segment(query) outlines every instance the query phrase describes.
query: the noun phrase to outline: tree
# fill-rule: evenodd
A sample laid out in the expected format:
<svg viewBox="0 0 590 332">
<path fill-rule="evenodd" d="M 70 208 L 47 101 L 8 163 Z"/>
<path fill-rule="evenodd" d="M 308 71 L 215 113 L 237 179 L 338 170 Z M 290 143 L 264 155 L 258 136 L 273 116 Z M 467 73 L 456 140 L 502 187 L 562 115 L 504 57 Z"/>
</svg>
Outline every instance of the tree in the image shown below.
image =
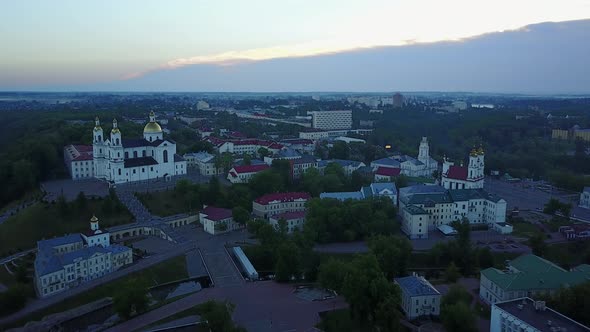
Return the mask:
<svg viewBox="0 0 590 332">
<path fill-rule="evenodd" d="M 406 176 L 402 174 L 396 176 L 395 179 L 396 186 L 398 189 L 403 188 L 408 186 L 408 180 Z"/>
<path fill-rule="evenodd" d="M 251 165 L 252 163 L 252 157 L 250 155 L 246 154 L 244 154 L 242 158 L 243 164 L 244 165 Z"/>
<path fill-rule="evenodd" d="M 277 261 L 275 269 L 276 280 L 281 282 L 290 281 L 292 278 L 299 279 L 302 264 L 302 260 L 299 249 L 293 242 L 288 241 L 281 244 L 278 249 L 277 257 Z"/>
<path fill-rule="evenodd" d="M 478 330 L 476 326 L 476 317 L 472 310 L 470 309 L 469 305 L 463 302 L 459 302 L 448 306 L 441 307 L 441 318 L 443 325 L 447 331 L 466 332 L 477 332 Z"/>
<path fill-rule="evenodd" d="M 487 248 L 483 248 L 478 250 L 478 265 L 480 269 L 484 269 L 495 266 L 494 265 L 494 257 L 490 250 Z"/>
<path fill-rule="evenodd" d="M 339 292 L 341 292 L 342 287 L 349 268 L 349 265 L 340 260 L 331 259 L 326 262 L 321 264 L 319 270 L 318 277 L 318 281 L 322 287 Z"/>
<path fill-rule="evenodd" d="M 263 147 L 259 148 L 257 152 L 258 152 L 259 157 L 262 158 L 269 156 L 270 154 L 269 150 Z"/>
<path fill-rule="evenodd" d="M 590 281 L 571 287 L 561 289 L 547 299 L 547 305 L 559 312 L 585 325 L 590 325 L 590 317 L 587 313 L 588 303 L 588 299 L 590 299 Z"/>
<path fill-rule="evenodd" d="M 279 173 L 268 169 L 255 174 L 249 181 L 248 185 L 252 192 L 257 196 L 261 196 L 265 194 L 284 191 L 286 188 L 284 184 L 284 180 Z"/>
<path fill-rule="evenodd" d="M 25 306 L 27 298 L 27 291 L 26 286 L 20 284 L 10 287 L 6 292 L 0 292 L 0 316 L 9 314 L 17 311 L 21 309 Z"/>
<path fill-rule="evenodd" d="M 75 202 L 76 208 L 77 206 L 78 211 L 84 211 L 87 207 L 87 199 L 84 193 L 83 192 L 79 192 L 76 198 Z"/>
<path fill-rule="evenodd" d="M 209 182 L 205 198 L 207 203 L 212 204 L 214 204 L 220 201 L 222 197 L 221 186 L 221 185 L 218 178 L 216 177 L 212 177 L 209 181 Z"/>
<path fill-rule="evenodd" d="M 64 195 L 62 194 L 60 194 L 57 199 L 57 205 L 60 215 L 60 216 L 64 217 L 68 214 L 69 210 L 69 207 Z"/>
<path fill-rule="evenodd" d="M 124 286 L 120 290 L 113 298 L 113 305 L 116 312 L 123 318 L 128 318 L 135 313 L 143 313 L 148 307 L 148 296 L 147 298 L 148 290 L 144 280 L 133 279 L 126 282 Z"/>
<path fill-rule="evenodd" d="M 394 236 L 377 236 L 369 239 L 369 248 L 378 260 L 380 267 L 388 280 L 391 280 L 395 277 L 405 276 L 412 249 L 411 243 L 405 238 Z"/>
<path fill-rule="evenodd" d="M 463 287 L 459 285 L 455 284 L 456 285 L 451 285 L 446 295 L 442 297 L 441 303 L 441 307 L 453 305 L 457 303 L 462 302 L 468 305 L 470 305 L 472 301 L 472 295 Z"/>
<path fill-rule="evenodd" d="M 191 184 L 188 180 L 184 179 L 183 179 L 176 182 L 176 185 L 174 189 L 175 193 L 182 197 L 186 195 L 190 190 L 191 188 Z"/>
<path fill-rule="evenodd" d="M 456 282 L 461 275 L 460 274 L 459 270 L 455 264 L 454 262 L 451 262 L 445 271 L 445 280 L 452 283 Z"/>
<path fill-rule="evenodd" d="M 322 178 L 319 172 L 315 167 L 311 167 L 303 174 L 300 182 L 303 188 L 303 191 L 308 192 L 311 196 L 316 197 L 320 194 L 323 190 L 322 186 L 320 182 L 321 178 Z"/>
<path fill-rule="evenodd" d="M 201 317 L 201 321 L 207 325 L 211 332 L 230 332 L 245 331 L 241 328 L 236 326 L 233 321 L 231 316 L 236 306 L 228 301 L 220 302 L 210 300 L 197 306 L 197 309 Z"/>
<path fill-rule="evenodd" d="M 545 213 L 552 215 L 556 214 L 554 213 L 561 209 L 561 203 L 558 199 L 552 198 L 545 204 L 543 211 Z"/>
<path fill-rule="evenodd" d="M 250 214 L 249 211 L 244 208 L 240 206 L 239 206 L 232 208 L 232 213 L 234 221 L 241 225 L 246 225 L 246 224 L 250 218 Z"/>
<path fill-rule="evenodd" d="M 540 233 L 535 235 L 529 239 L 529 244 L 532 250 L 533 254 L 538 256 L 542 256 L 546 253 L 547 245 L 545 242 L 545 238 L 543 234 Z"/>
<path fill-rule="evenodd" d="M 329 151 L 329 158 L 334 159 L 343 159 L 345 160 L 349 158 L 349 154 L 350 152 L 349 147 L 347 143 L 342 141 L 335 141 L 332 147 Z"/>
<path fill-rule="evenodd" d="M 345 276 L 342 288 L 342 294 L 346 299 L 350 306 L 351 313 L 355 319 L 363 324 L 377 325 L 383 314 L 383 308 L 397 307 L 400 302 L 400 291 L 398 286 L 386 279 L 379 267 L 378 261 L 374 255 L 370 254 L 356 256 L 350 263 L 350 271 Z M 394 310 L 390 312 L 393 320 L 398 319 L 399 312 Z"/>
</svg>

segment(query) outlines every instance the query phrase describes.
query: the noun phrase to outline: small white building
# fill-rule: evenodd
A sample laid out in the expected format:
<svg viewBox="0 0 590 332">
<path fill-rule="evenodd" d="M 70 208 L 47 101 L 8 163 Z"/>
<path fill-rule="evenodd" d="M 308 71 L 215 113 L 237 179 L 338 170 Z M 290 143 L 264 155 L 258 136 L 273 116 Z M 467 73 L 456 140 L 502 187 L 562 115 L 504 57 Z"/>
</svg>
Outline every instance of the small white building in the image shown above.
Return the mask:
<svg viewBox="0 0 590 332">
<path fill-rule="evenodd" d="M 127 247 L 110 243 L 109 232 L 100 230 L 97 218 L 93 216 L 90 223 L 90 230 L 82 234 L 73 234 L 51 239 L 39 241 L 37 245 L 37 254 L 34 264 L 34 278 L 37 294 L 41 298 L 55 294 L 77 286 L 83 283 L 103 276 L 113 272 L 124 266 L 133 262 L 132 249 Z"/>
<path fill-rule="evenodd" d="M 550 331 L 557 332 L 590 331 L 590 328 L 552 309 L 547 307 L 545 301 L 536 301 L 528 297 L 508 301 L 495 303 L 493 304 L 491 309 L 490 332 L 503 332 L 508 331 L 521 332 L 541 332 Z"/>
<path fill-rule="evenodd" d="M 279 221 L 284 220 L 286 224 L 288 234 L 291 233 L 295 230 L 302 230 L 305 221 L 306 211 L 296 211 L 294 212 L 284 212 L 279 214 L 273 215 L 269 217 L 269 223 L 276 228 L 274 229 L 279 229 Z"/>
<path fill-rule="evenodd" d="M 73 180 L 86 179 L 94 177 L 93 156 L 93 147 L 90 145 L 68 145 L 64 147 L 64 161 L 70 175 Z"/>
<path fill-rule="evenodd" d="M 287 192 L 285 193 L 273 193 L 262 196 L 253 201 L 252 205 L 253 214 L 261 218 L 268 219 L 272 216 L 286 212 L 291 212 L 306 211 L 306 203 L 311 197 L 308 193 L 302 192 Z"/>
<path fill-rule="evenodd" d="M 255 165 L 251 165 L 235 166 L 229 170 L 227 178 L 232 184 L 241 183 L 248 183 L 253 176 L 261 172 L 270 168 L 267 164 L 259 164 Z"/>
<path fill-rule="evenodd" d="M 224 233 L 239 229 L 242 227 L 233 220 L 233 215 L 232 210 L 223 208 L 219 208 L 210 206 L 206 206 L 199 214 L 199 220 L 203 227 L 205 232 L 215 235 Z"/>
<path fill-rule="evenodd" d="M 188 153 L 183 156 L 187 163 L 187 167 L 192 168 L 198 169 L 201 175 L 213 176 L 223 173 L 223 168 L 216 168 L 215 162 L 216 156 L 204 151 L 194 153 Z"/>
<path fill-rule="evenodd" d="M 501 234 L 511 234 L 513 231 L 513 226 L 510 224 L 504 222 L 500 222 L 498 223 L 493 223 L 492 225 L 492 229 L 497 232 Z"/>
<path fill-rule="evenodd" d="M 435 288 L 424 278 L 420 276 L 412 275 L 414 276 L 403 277 L 394 279 L 395 283 L 401 288 L 401 306 L 408 320 L 412 320 L 424 316 L 440 316 L 441 293 Z"/>
</svg>

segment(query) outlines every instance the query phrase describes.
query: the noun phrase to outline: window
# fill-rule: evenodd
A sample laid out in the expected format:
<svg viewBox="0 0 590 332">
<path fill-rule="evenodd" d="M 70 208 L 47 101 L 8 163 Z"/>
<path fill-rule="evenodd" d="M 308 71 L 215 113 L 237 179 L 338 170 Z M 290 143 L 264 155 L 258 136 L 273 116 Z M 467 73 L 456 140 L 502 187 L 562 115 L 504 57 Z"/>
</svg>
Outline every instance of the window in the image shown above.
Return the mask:
<svg viewBox="0 0 590 332">
<path fill-rule="evenodd" d="M 121 169 L 118 169 L 118 175 L 121 175 Z"/>
<path fill-rule="evenodd" d="M 142 168 L 142 173 L 145 173 L 145 168 Z"/>
<path fill-rule="evenodd" d="M 137 151 L 133 151 L 133 155 L 135 159 L 136 158 L 138 157 Z"/>
<path fill-rule="evenodd" d="M 133 169 L 133 174 L 136 174 L 136 169 Z"/>
<path fill-rule="evenodd" d="M 127 159 L 129 158 L 129 156 L 128 152 L 125 152 L 124 154 L 124 158 Z"/>
<path fill-rule="evenodd" d="M 142 156 L 145 157 L 146 157 L 146 152 L 144 149 L 142 152 Z"/>
<path fill-rule="evenodd" d="M 120 145 L 120 140 L 118 137 L 116 140 L 116 145 Z"/>
</svg>

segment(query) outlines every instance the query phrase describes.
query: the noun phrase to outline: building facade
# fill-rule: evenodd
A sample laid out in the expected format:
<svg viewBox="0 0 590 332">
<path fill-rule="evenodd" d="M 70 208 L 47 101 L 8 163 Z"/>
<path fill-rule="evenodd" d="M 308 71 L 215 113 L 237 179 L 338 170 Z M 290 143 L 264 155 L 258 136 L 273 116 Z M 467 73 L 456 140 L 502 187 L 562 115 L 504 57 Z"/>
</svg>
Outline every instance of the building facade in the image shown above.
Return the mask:
<svg viewBox="0 0 590 332">
<path fill-rule="evenodd" d="M 124 266 L 133 262 L 132 252 L 131 248 L 110 243 L 110 237 L 108 232 L 100 230 L 97 218 L 93 216 L 90 223 L 90 230 L 81 234 L 74 234 L 37 242 L 38 251 L 34 264 L 34 276 L 37 295 L 41 298 L 56 294 L 91 280 L 98 278 L 115 271 Z"/>
<path fill-rule="evenodd" d="M 223 167 L 216 168 L 216 156 L 206 152 L 202 151 L 195 153 L 189 153 L 182 156 L 187 161 L 187 167 L 192 168 L 198 169 L 201 175 L 211 176 L 218 175 L 223 173 Z"/>
<path fill-rule="evenodd" d="M 580 195 L 580 197 L 579 206 L 583 208 L 590 209 L 590 187 L 585 187 Z"/>
<path fill-rule="evenodd" d="M 270 168 L 270 166 L 263 164 L 256 165 L 252 165 L 236 166 L 229 170 L 227 178 L 230 182 L 234 184 L 239 183 L 248 183 L 253 176 L 261 172 Z"/>
<path fill-rule="evenodd" d="M 395 278 L 394 281 L 401 289 L 401 306 L 408 320 L 413 320 L 420 317 L 427 316 L 440 316 L 440 311 L 441 295 L 439 291 L 430 284 L 424 277 L 414 275 L 400 278 Z"/>
<path fill-rule="evenodd" d="M 493 304 L 491 309 L 490 332 L 543 332 L 547 331 L 560 332 L 589 332 L 590 328 L 552 309 L 547 307 L 544 301 L 536 301 L 528 297 L 521 298 Z"/>
<path fill-rule="evenodd" d="M 488 304 L 513 300 L 524 297 L 531 297 L 548 296 L 553 294 L 557 291 L 562 288 L 574 286 L 586 282 L 590 277 L 590 265 L 584 264 L 568 271 L 547 260 L 531 254 L 519 256 L 519 257 L 509 262 L 505 270 L 499 270 L 495 268 L 488 268 L 480 272 L 480 290 L 479 294 L 481 299 Z"/>
<path fill-rule="evenodd" d="M 352 129 L 352 110 L 338 110 L 336 111 L 318 111 L 308 112 L 312 117 L 312 128 L 319 129 L 327 130 L 342 129 Z"/>
<path fill-rule="evenodd" d="M 419 146 L 419 152 L 417 158 L 406 155 L 397 155 L 390 157 L 384 158 L 371 162 L 371 166 L 375 171 L 381 168 L 388 168 L 399 169 L 399 173 L 409 177 L 425 177 L 432 178 L 434 172 L 439 169 L 439 163 L 429 155 L 429 143 L 427 137 L 423 137 Z"/>
<path fill-rule="evenodd" d="M 362 187 L 359 191 L 353 192 L 325 192 L 320 194 L 320 198 L 325 199 L 329 198 L 336 199 L 341 201 L 345 201 L 349 199 L 358 200 L 383 197 L 390 199 L 395 206 L 397 206 L 398 195 L 398 191 L 396 187 L 395 183 L 380 182 L 378 183 L 373 183 L 366 187 Z"/>
<path fill-rule="evenodd" d="M 236 230 L 242 228 L 242 226 L 235 222 L 233 218 L 232 210 L 229 209 L 206 206 L 199 214 L 199 220 L 203 227 L 205 232 L 215 235 L 224 233 Z"/>
<path fill-rule="evenodd" d="M 443 225 L 448 225 L 454 221 L 459 221 L 465 218 L 472 224 L 486 224 L 492 228 L 495 223 L 505 223 L 506 213 L 506 201 L 481 189 L 448 190 L 440 186 L 432 185 L 417 185 L 403 188 L 399 192 L 399 205 L 402 218 L 402 230 L 412 239 L 428 237 L 428 231 L 433 231 Z"/>
<path fill-rule="evenodd" d="M 93 147 L 88 145 L 67 145 L 64 149 L 64 161 L 70 175 L 73 180 L 86 179 L 94 177 L 93 156 Z"/>
<path fill-rule="evenodd" d="M 469 189 L 484 188 L 484 169 L 485 165 L 484 158 L 485 154 L 483 148 L 481 147 L 476 150 L 475 148 L 470 152 L 468 166 L 463 166 L 463 163 L 459 166 L 453 165 L 455 164 L 444 157 L 443 164 L 441 185 L 447 189 Z"/>
<path fill-rule="evenodd" d="M 262 196 L 253 201 L 252 205 L 253 214 L 258 217 L 265 219 L 269 219 L 271 216 L 287 212 L 297 212 L 306 210 L 305 204 L 311 197 L 308 193 L 300 192 L 288 192 L 286 193 L 275 193 Z"/>
<path fill-rule="evenodd" d="M 306 211 L 296 211 L 294 212 L 285 212 L 278 214 L 273 215 L 269 217 L 269 224 L 278 229 L 280 228 L 280 221 L 284 220 L 287 233 L 291 233 L 296 230 L 302 231 L 305 221 Z"/>
<path fill-rule="evenodd" d="M 117 119 L 113 120 L 113 127 L 110 133 L 110 137 L 106 139 L 98 118 L 96 118 L 93 133 L 93 164 L 95 177 L 115 184 L 153 179 L 186 174 L 187 170 L 186 161 L 180 156 L 176 154 L 176 143 L 170 140 L 164 139 L 162 129 L 155 119 L 155 115 L 152 111 L 149 116 L 149 121 L 144 128 L 142 139 L 123 139 L 121 131 L 118 127 Z"/>
</svg>

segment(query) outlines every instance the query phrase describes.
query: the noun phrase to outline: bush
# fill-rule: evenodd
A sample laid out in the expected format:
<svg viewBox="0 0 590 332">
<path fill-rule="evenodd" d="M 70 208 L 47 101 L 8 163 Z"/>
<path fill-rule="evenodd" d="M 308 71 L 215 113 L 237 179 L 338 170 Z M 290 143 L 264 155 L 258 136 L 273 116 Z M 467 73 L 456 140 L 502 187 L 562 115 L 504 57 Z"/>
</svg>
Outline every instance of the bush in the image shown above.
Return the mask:
<svg viewBox="0 0 590 332">
<path fill-rule="evenodd" d="M 11 313 L 15 312 L 21 309 L 25 306 L 27 298 L 26 291 L 26 286 L 18 284 L 16 286 L 9 288 L 6 292 L 0 293 L 0 315 L 7 315 Z"/>
</svg>

